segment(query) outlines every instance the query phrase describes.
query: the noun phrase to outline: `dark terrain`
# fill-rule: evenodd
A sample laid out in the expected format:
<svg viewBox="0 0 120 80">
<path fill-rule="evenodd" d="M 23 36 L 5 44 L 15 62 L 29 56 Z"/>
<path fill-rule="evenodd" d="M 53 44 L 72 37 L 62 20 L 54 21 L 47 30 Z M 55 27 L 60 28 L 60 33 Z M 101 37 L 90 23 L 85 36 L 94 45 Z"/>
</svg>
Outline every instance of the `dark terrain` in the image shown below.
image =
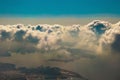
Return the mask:
<svg viewBox="0 0 120 80">
<path fill-rule="evenodd" d="M 46 67 L 42 66 L 35 68 L 28 68 L 24 67 L 16 68 L 17 67 L 13 64 L 5 63 L 0 63 L 0 80 L 88 80 L 79 74 L 71 71 L 66 70 L 56 67 L 52 67 L 48 66 Z"/>
</svg>

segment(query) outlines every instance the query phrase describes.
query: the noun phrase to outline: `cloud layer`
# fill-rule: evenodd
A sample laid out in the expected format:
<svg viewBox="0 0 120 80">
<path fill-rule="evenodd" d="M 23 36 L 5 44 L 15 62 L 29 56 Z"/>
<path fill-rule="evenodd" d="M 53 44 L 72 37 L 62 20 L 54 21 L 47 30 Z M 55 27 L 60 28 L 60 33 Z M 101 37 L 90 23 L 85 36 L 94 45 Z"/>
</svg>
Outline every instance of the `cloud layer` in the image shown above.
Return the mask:
<svg viewBox="0 0 120 80">
<path fill-rule="evenodd" d="M 88 79 L 95 80 L 118 80 L 120 79 L 119 75 L 120 71 L 120 63 L 119 65 L 120 57 L 120 28 L 120 22 L 116 23 L 117 24 L 112 24 L 106 21 L 95 20 L 90 23 L 86 25 L 82 26 L 78 24 L 79 25 L 65 26 L 56 24 L 54 25 L 43 24 L 35 25 L 25 25 L 21 24 L 13 25 L 0 25 L 0 62 L 11 63 L 16 64 L 16 66 L 36 67 L 41 65 L 48 66 L 55 66 L 74 71 L 82 74 L 88 77 Z"/>
<path fill-rule="evenodd" d="M 120 29 L 120 22 L 119 22 L 116 24 L 112 24 L 106 21 L 94 20 L 94 21 L 90 23 L 87 25 L 82 26 L 78 25 L 66 26 L 56 24 L 54 25 L 49 25 L 45 24 L 41 25 L 27 25 L 27 26 L 22 24 L 12 25 L 0 25 L 0 40 L 1 44 L 0 49 L 1 53 L 0 55 L 4 55 L 6 53 L 14 52 L 18 52 L 22 53 L 29 52 L 27 53 L 38 51 L 43 51 L 56 50 L 64 48 L 64 49 L 68 48 L 83 49 L 92 51 L 96 51 L 93 49 L 97 49 L 98 53 L 103 52 L 104 49 L 107 48 L 111 49 L 113 51 L 118 52 L 120 47 L 119 47 L 120 45 L 118 41 L 119 41 Z M 68 53 L 70 52 L 66 52 L 64 53 Z"/>
</svg>

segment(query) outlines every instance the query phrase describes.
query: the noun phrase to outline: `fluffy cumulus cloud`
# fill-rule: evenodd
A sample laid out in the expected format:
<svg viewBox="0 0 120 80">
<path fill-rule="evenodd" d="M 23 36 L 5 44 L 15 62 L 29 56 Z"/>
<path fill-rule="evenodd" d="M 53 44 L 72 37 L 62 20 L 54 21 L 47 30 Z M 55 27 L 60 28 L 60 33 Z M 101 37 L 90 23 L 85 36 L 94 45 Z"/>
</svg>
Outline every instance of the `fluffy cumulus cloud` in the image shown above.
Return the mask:
<svg viewBox="0 0 120 80">
<path fill-rule="evenodd" d="M 55 24 L 57 25 L 49 25 L 45 24 L 41 25 L 27 25 L 27 26 L 22 24 L 12 25 L 0 25 L 0 50 L 1 54 L 0 55 L 5 55 L 11 52 L 22 53 L 40 52 L 43 52 L 53 50 L 58 50 L 58 51 L 62 49 L 66 50 L 67 53 L 69 51 L 66 49 L 81 49 L 95 52 L 100 53 L 106 48 L 113 51 L 118 52 L 120 51 L 120 42 L 119 44 L 120 36 L 120 22 L 119 22 L 116 24 L 112 24 L 105 21 L 95 20 L 90 23 L 86 25 L 82 26 L 78 25 L 66 26 Z"/>
<path fill-rule="evenodd" d="M 120 41 L 119 43 L 120 39 L 120 22 L 117 23 L 112 25 L 112 27 L 103 34 L 100 40 L 100 45 L 102 49 L 102 50 L 106 50 L 105 49 L 112 53 L 120 53 Z"/>
</svg>

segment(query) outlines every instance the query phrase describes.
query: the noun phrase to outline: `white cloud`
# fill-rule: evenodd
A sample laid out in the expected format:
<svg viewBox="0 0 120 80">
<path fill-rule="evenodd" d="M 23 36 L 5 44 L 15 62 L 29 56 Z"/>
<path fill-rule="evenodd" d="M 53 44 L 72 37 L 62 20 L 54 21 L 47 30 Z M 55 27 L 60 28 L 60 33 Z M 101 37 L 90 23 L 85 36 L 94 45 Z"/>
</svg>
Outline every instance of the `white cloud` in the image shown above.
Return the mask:
<svg viewBox="0 0 120 80">
<path fill-rule="evenodd" d="M 14 46 L 14 48 L 16 48 L 14 44 L 15 41 L 19 46 L 24 43 L 31 44 L 33 44 L 31 48 L 34 47 L 39 50 L 43 49 L 44 50 L 56 50 L 64 47 L 65 48 L 72 48 L 83 49 L 93 51 L 93 52 L 98 50 L 98 52 L 102 51 L 105 47 L 106 49 L 106 44 L 110 49 L 111 47 L 111 46 L 115 41 L 116 37 L 115 39 L 116 34 L 120 34 L 120 22 L 116 24 L 112 24 L 108 22 L 104 21 L 96 20 L 87 25 L 81 26 L 78 24 L 79 25 L 65 26 L 56 24 L 54 25 L 43 24 L 35 25 L 25 25 L 21 24 L 13 25 L 0 25 L 0 40 L 1 42 L 10 41 L 12 46 Z M 26 46 L 28 45 L 23 45 Z M 26 50 L 28 50 L 27 48 Z"/>
<path fill-rule="evenodd" d="M 120 32 L 120 22 L 117 23 L 112 25 L 112 27 L 104 33 L 100 40 L 101 47 L 104 49 L 107 49 L 111 51 L 115 51 L 119 52 L 120 46 L 120 41 L 119 43 L 120 37 L 119 38 Z"/>
</svg>

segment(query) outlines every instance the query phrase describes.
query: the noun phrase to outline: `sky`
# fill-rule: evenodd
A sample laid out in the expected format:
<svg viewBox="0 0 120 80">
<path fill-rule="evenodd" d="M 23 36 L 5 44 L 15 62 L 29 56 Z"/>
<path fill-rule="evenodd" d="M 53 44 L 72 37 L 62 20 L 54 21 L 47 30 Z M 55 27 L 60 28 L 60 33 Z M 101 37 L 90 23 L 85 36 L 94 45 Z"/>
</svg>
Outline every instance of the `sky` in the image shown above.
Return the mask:
<svg viewBox="0 0 120 80">
<path fill-rule="evenodd" d="M 51 16 L 60 15 L 81 15 L 85 14 L 83 15 L 92 14 L 112 14 L 119 15 L 120 13 L 119 6 L 120 8 L 120 1 L 118 0 L 98 0 L 100 1 L 96 0 L 68 0 L 70 1 L 66 0 L 0 0 L 0 15 L 24 15 L 22 16 L 27 15 L 32 15 L 30 16 L 40 15 L 53 15 Z"/>
<path fill-rule="evenodd" d="M 29 22 L 33 21 L 32 19 L 37 19 L 34 21 L 33 25 L 38 19 L 35 18 L 39 18 L 44 19 L 44 18 L 51 19 L 50 22 L 48 19 L 46 23 L 49 22 L 48 24 L 52 24 L 53 22 L 54 24 L 56 23 L 51 21 L 54 21 L 53 18 L 56 19 L 58 19 L 58 23 L 63 24 L 65 23 L 60 23 L 61 19 L 59 21 L 59 17 L 60 18 L 69 18 L 66 20 L 70 20 L 74 18 L 86 18 L 87 20 L 88 16 L 90 18 L 101 17 L 105 17 L 107 16 L 113 18 L 113 17 L 118 18 L 114 21 L 112 19 L 112 22 L 115 22 L 118 21 L 120 14 L 120 8 L 119 10 L 120 5 L 120 1 L 118 0 L 85 0 L 0 0 L 0 21 L 1 21 L 6 24 L 8 23 L 8 24 L 12 22 L 10 20 L 9 23 L 4 21 L 4 19 L 7 20 L 8 18 L 11 19 L 11 17 L 15 19 L 19 17 L 20 18 L 22 18 L 19 22 L 21 22 L 22 24 L 23 18 L 32 18 Z M 77 22 L 80 20 L 73 22 L 76 24 L 75 22 Z M 14 21 L 11 23 L 15 24 Z M 45 23 L 45 20 L 42 22 Z M 108 18 L 107 20 L 109 20 Z M 2 24 L 1 22 L 0 24 Z"/>
</svg>

